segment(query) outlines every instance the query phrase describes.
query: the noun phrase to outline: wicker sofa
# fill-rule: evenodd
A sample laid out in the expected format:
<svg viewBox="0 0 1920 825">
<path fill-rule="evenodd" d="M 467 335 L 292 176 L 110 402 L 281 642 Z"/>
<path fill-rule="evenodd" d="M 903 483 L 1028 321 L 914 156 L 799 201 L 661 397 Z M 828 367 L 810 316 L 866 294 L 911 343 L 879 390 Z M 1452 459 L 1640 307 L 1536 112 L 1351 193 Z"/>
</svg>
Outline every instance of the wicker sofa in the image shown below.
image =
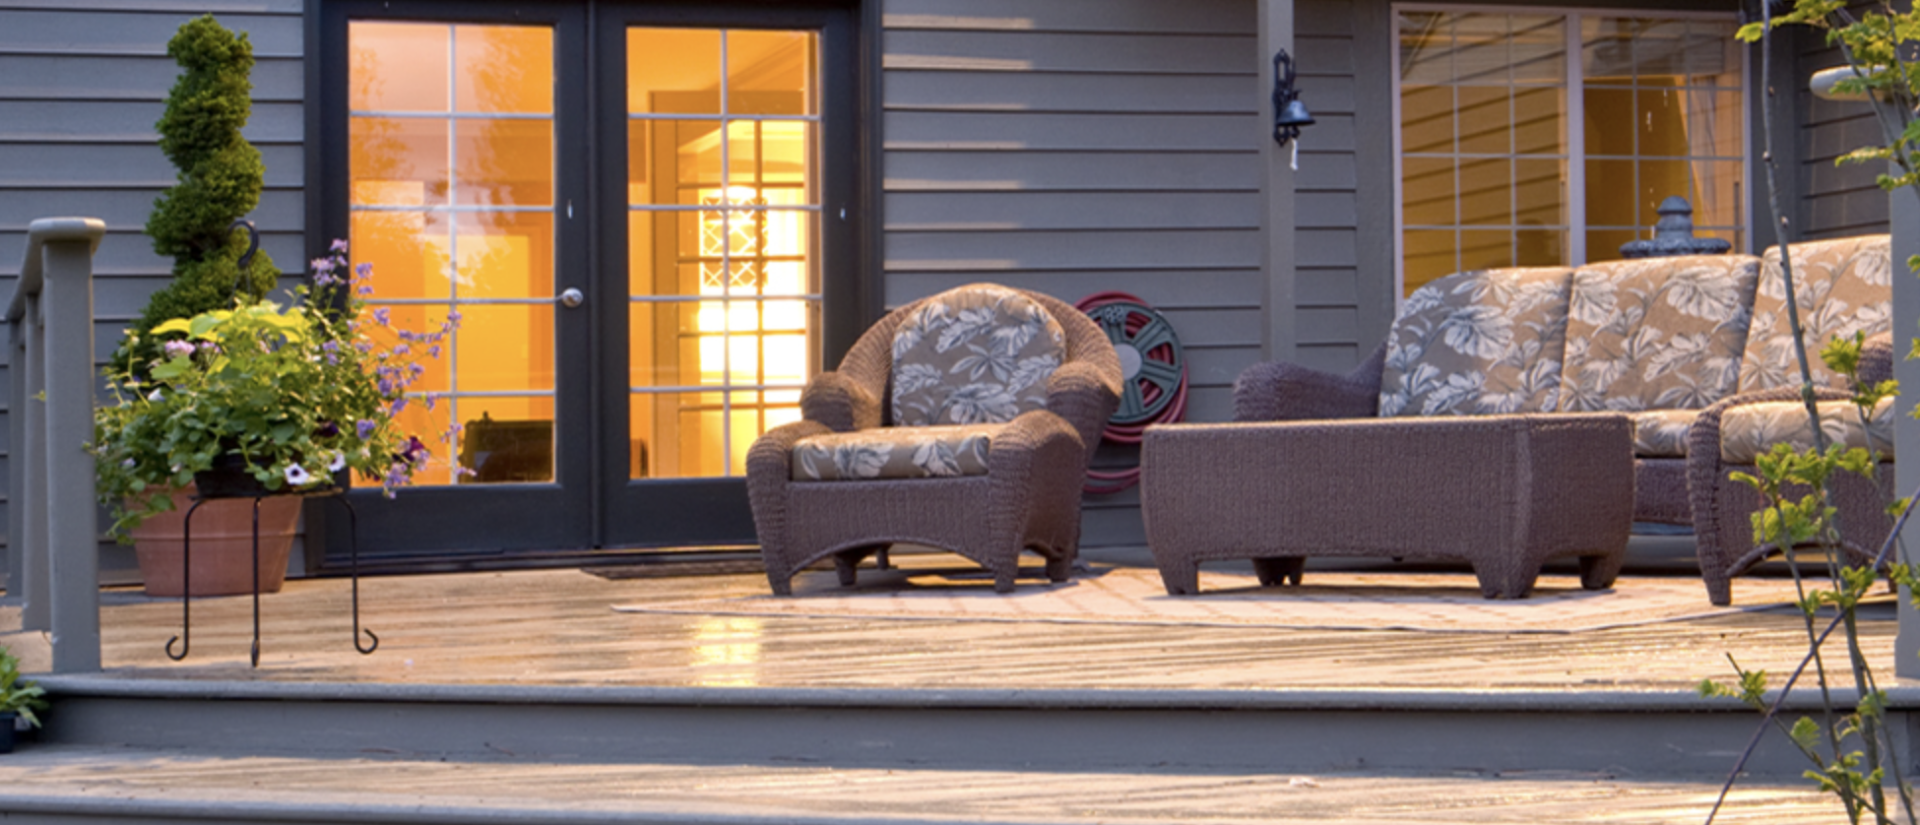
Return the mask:
<svg viewBox="0 0 1920 825">
<path fill-rule="evenodd" d="M 1122 371 L 1116 351 L 1103 331 L 1083 313 L 1051 296 L 989 284 L 971 284 L 923 299 L 886 315 L 857 340 L 836 371 L 819 373 L 801 393 L 802 420 L 772 429 L 755 441 L 746 458 L 749 494 L 770 586 L 775 594 L 789 595 L 792 576 L 816 560 L 832 556 L 843 585 L 855 584 L 857 562 L 899 541 L 939 547 L 975 560 L 993 574 L 996 592 L 1012 591 L 1023 550 L 1042 554 L 1050 580 L 1065 581 L 1078 550 L 1081 494 L 1089 455 L 1118 402 Z"/>
<path fill-rule="evenodd" d="M 1632 420 L 1634 521 L 1693 526 L 1704 581 L 1714 604 L 1730 601 L 1730 579 L 1757 561 L 1748 518 L 1760 500 L 1749 488 L 1727 480 L 1728 472 L 1750 467 L 1755 450 L 1777 440 L 1811 443 L 1796 377 L 1777 247 L 1760 256 L 1697 256 L 1606 262 L 1578 268 L 1523 268 L 1455 274 L 1422 287 L 1405 301 L 1386 342 L 1353 372 L 1341 376 L 1286 363 L 1260 363 L 1244 371 L 1235 386 L 1235 421 L 1259 422 L 1458 415 L 1614 412 Z M 1811 352 L 1835 336 L 1867 335 L 1863 379 L 1891 377 L 1889 238 L 1881 235 L 1799 244 L 1792 248 L 1799 306 Z M 1871 485 L 1850 477 L 1839 482 L 1846 540 L 1861 552 L 1876 549 L 1888 526 Z M 1824 430 L 1834 440 L 1865 446 L 1870 438 L 1848 410 L 1846 382 L 1815 363 Z M 1891 455 L 1889 404 L 1874 415 L 1874 445 Z"/>
</svg>

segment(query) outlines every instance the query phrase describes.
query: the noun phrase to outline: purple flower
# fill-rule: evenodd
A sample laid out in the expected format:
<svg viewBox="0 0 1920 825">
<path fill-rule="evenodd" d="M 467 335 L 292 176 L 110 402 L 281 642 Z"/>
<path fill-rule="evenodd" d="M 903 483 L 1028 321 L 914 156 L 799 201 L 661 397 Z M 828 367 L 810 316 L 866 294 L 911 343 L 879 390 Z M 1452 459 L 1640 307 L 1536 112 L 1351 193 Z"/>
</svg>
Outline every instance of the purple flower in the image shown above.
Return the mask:
<svg viewBox="0 0 1920 825">
<path fill-rule="evenodd" d="M 334 263 L 330 258 L 314 258 L 310 263 L 310 268 L 318 275 L 329 273 L 333 269 Z"/>
<path fill-rule="evenodd" d="M 355 267 L 355 272 L 356 276 L 363 279 L 371 277 L 372 267 L 371 263 L 361 263 Z"/>
<path fill-rule="evenodd" d="M 167 341 L 163 346 L 165 353 L 172 358 L 183 358 L 191 355 L 195 348 L 192 343 L 185 341 Z"/>
<path fill-rule="evenodd" d="M 441 347 L 436 344 L 431 346 L 428 351 L 430 356 L 437 359 L 441 353 Z"/>
<path fill-rule="evenodd" d="M 334 239 L 330 246 L 330 251 L 343 254 L 348 251 L 349 245 L 347 239 Z"/>
<path fill-rule="evenodd" d="M 404 395 L 393 400 L 391 404 L 389 414 L 395 416 L 399 415 L 405 408 L 408 405 L 409 401 Z"/>
<path fill-rule="evenodd" d="M 359 439 L 364 440 L 368 438 L 374 431 L 377 427 L 376 423 L 370 420 L 361 419 L 356 424 L 356 432 Z"/>
<path fill-rule="evenodd" d="M 382 307 L 373 310 L 372 317 L 375 322 L 383 326 L 389 325 L 390 321 L 390 313 L 388 308 Z"/>
<path fill-rule="evenodd" d="M 332 421 L 325 421 L 315 432 L 316 436 L 324 438 L 330 438 L 339 434 L 339 428 L 338 424 Z"/>
<path fill-rule="evenodd" d="M 364 285 L 357 288 L 356 293 L 363 297 L 373 295 L 373 289 L 369 286 Z"/>
<path fill-rule="evenodd" d="M 392 355 L 399 356 L 406 355 L 411 351 L 408 345 L 403 343 L 395 346 L 392 351 Z"/>
</svg>

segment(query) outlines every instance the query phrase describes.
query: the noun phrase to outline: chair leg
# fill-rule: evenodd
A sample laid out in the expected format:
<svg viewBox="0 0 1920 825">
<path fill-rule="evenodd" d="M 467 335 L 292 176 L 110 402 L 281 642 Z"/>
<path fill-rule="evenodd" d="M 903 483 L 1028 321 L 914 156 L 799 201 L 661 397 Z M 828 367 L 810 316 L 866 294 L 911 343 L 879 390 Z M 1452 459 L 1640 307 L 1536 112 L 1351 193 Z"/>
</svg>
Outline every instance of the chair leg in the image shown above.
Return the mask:
<svg viewBox="0 0 1920 825">
<path fill-rule="evenodd" d="M 842 587 L 853 587 L 857 581 L 857 566 L 861 556 L 855 551 L 843 551 L 834 555 L 835 567 L 839 582 Z"/>
<path fill-rule="evenodd" d="M 1158 565 L 1165 588 L 1170 595 L 1197 595 L 1199 591 L 1197 580 L 1198 568 L 1197 562 L 1186 560 L 1165 560 Z"/>
<path fill-rule="evenodd" d="M 1065 554 L 1054 557 L 1048 557 L 1046 563 L 1046 574 L 1051 582 L 1058 583 L 1067 581 L 1071 576 L 1072 558 Z"/>
<path fill-rule="evenodd" d="M 1476 562 L 1472 565 L 1484 597 L 1490 599 L 1522 599 L 1529 595 L 1538 577 L 1539 568 L 1537 564 L 1510 568 L 1503 568 L 1496 563 Z"/>
<path fill-rule="evenodd" d="M 1302 582 L 1305 557 L 1273 557 L 1271 558 L 1256 558 L 1252 560 L 1256 575 L 1261 585 L 1265 587 L 1279 586 L 1288 583 L 1298 586 Z"/>
<path fill-rule="evenodd" d="M 1730 577 L 1710 573 L 1703 571 L 1703 580 L 1709 595 L 1710 603 L 1716 606 L 1724 607 L 1731 604 L 1731 582 Z"/>
<path fill-rule="evenodd" d="M 1611 587 L 1616 580 L 1624 562 L 1624 553 L 1611 553 L 1602 555 L 1578 557 L 1582 588 L 1588 590 L 1602 590 Z"/>
<path fill-rule="evenodd" d="M 791 572 L 776 569 L 770 565 L 767 569 L 767 575 L 771 589 L 774 595 L 781 596 L 792 596 Z"/>
</svg>

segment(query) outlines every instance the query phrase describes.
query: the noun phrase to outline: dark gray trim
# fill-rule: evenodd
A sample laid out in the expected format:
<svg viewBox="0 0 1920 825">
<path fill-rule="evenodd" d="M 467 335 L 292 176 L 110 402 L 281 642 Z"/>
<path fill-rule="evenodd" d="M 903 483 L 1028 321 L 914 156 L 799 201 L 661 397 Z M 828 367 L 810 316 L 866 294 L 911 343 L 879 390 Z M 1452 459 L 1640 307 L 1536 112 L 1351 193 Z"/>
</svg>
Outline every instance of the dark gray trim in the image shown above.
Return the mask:
<svg viewBox="0 0 1920 825">
<path fill-rule="evenodd" d="M 1391 7 L 1373 2 L 1353 6 L 1353 35 L 1355 71 L 1353 76 L 1356 226 L 1356 343 L 1359 356 L 1367 353 L 1386 336 L 1396 311 L 1396 258 L 1399 253 L 1399 239 L 1395 237 L 1394 192 L 1399 183 L 1394 178 L 1393 148 L 1394 108 L 1392 75 L 1397 64 Z"/>
</svg>

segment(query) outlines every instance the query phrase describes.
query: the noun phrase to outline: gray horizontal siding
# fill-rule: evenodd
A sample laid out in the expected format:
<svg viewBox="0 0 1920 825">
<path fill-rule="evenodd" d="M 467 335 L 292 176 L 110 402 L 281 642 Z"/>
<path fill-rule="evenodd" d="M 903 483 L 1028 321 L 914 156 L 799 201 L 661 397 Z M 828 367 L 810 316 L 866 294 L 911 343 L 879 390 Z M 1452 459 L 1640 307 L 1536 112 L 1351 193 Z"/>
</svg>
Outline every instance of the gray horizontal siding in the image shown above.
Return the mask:
<svg viewBox="0 0 1920 825">
<path fill-rule="evenodd" d="M 1261 270 L 1261 166 L 1257 109 L 1264 91 L 1254 36 L 1256 0 L 886 0 L 883 16 L 883 255 L 887 303 L 895 306 L 955 285 L 984 280 L 1043 291 L 1071 302 L 1112 289 L 1132 293 L 1162 310 L 1181 337 L 1189 372 L 1189 420 L 1230 419 L 1231 382 L 1262 353 L 1265 283 Z M 1142 543 L 1136 497 L 1129 493 L 1088 498 L 1087 545 Z M 1131 464 L 1134 451 L 1107 447 L 1095 459 L 1102 467 Z"/>
<path fill-rule="evenodd" d="M 101 217 L 109 229 L 96 256 L 94 347 L 102 360 L 117 347 L 125 323 L 139 313 L 149 294 L 166 283 L 172 261 L 155 255 L 142 229 L 156 197 L 175 180 L 175 171 L 158 149 L 155 125 L 179 68 L 166 55 L 166 44 L 181 23 L 206 12 L 215 12 L 223 25 L 247 33 L 255 51 L 253 114 L 245 133 L 263 153 L 268 187 L 252 217 L 263 232 L 262 246 L 283 267 L 298 268 L 304 257 L 303 0 L 81 0 L 0 0 L 0 293 L 11 294 L 23 258 L 27 224 L 40 217 L 75 215 Z M 135 576 L 127 550 L 103 543 L 103 577 L 121 582 Z M 11 516 L 0 504 L 0 526 Z M 0 465 L 10 460 L 9 450 L 0 450 Z"/>
<path fill-rule="evenodd" d="M 1845 64 L 1845 56 L 1837 49 L 1829 48 L 1815 32 L 1795 31 L 1793 38 L 1795 104 L 1799 114 L 1798 157 L 1794 172 L 1801 197 L 1796 218 L 1802 238 L 1826 238 L 1888 231 L 1888 203 L 1886 194 L 1877 187 L 1876 178 L 1887 169 L 1878 163 L 1835 165 L 1836 159 L 1858 148 L 1888 143 L 1869 105 L 1864 103 L 1827 101 L 1813 97 L 1806 82 L 1815 71 Z M 1762 239 L 1761 246 L 1773 244 L 1770 236 Z"/>
</svg>

